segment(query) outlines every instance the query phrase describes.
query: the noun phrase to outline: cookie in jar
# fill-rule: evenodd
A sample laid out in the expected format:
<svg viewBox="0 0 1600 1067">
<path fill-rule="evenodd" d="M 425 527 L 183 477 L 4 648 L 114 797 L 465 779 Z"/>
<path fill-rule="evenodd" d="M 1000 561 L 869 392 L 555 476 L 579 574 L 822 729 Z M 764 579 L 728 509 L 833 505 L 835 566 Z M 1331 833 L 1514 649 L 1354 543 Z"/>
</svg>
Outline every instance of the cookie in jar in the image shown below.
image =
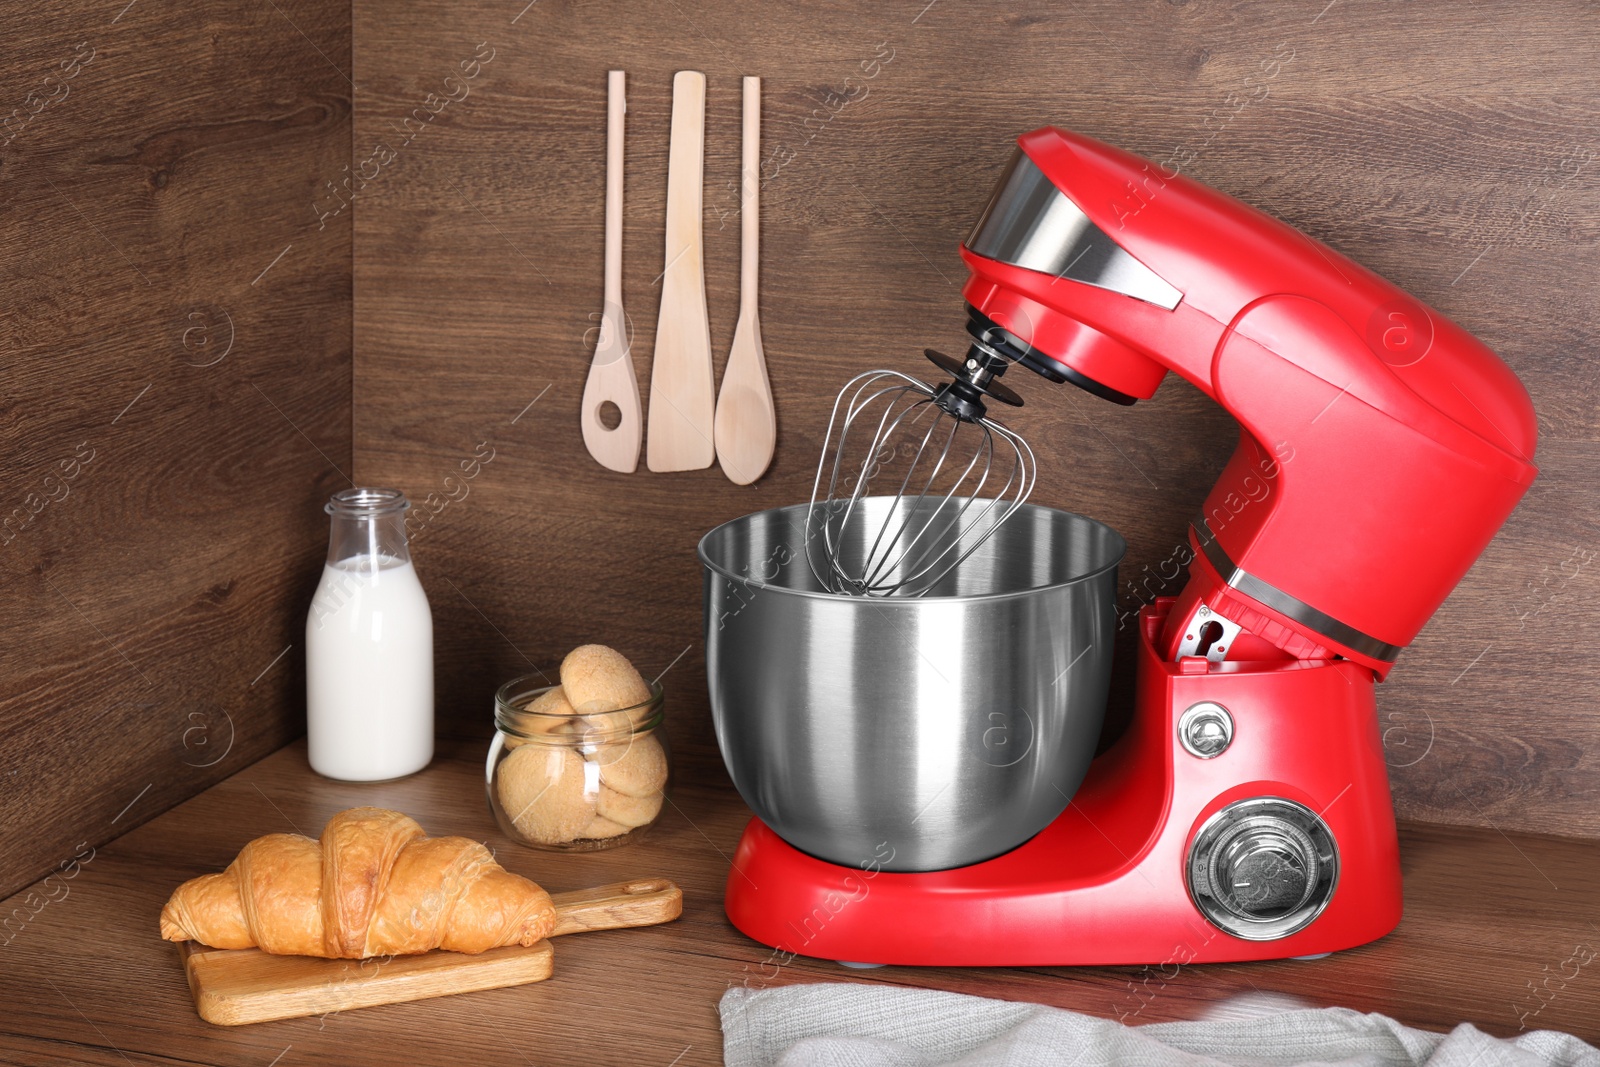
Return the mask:
<svg viewBox="0 0 1600 1067">
<path fill-rule="evenodd" d="M 573 650 L 562 662 L 557 685 L 541 674 L 514 679 L 498 690 L 495 707 L 496 733 L 486 766 L 488 802 L 500 828 L 515 839 L 532 847 L 564 851 L 591 851 L 619 846 L 642 837 L 662 813 L 670 776 L 670 756 L 662 726 L 663 706 L 661 685 L 646 682 L 626 658 L 605 645 L 585 645 Z"/>
</svg>

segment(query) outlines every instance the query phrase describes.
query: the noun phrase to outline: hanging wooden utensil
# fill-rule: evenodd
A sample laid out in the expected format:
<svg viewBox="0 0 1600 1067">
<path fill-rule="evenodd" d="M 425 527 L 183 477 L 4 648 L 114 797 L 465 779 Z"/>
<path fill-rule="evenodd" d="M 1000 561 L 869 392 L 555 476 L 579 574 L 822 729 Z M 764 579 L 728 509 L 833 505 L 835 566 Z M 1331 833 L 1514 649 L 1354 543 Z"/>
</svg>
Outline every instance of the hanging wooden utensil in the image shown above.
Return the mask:
<svg viewBox="0 0 1600 1067">
<path fill-rule="evenodd" d="M 639 387 L 630 350 L 627 322 L 622 306 L 621 269 L 623 212 L 625 71 L 610 71 L 608 78 L 608 108 L 604 271 L 604 303 L 598 340 L 583 392 L 581 422 L 584 441 L 595 461 L 612 470 L 627 473 L 636 470 L 642 439 L 642 413 Z M 614 414 L 617 422 L 608 426 L 603 414 Z M 605 412 L 607 404 L 614 405 L 616 412 Z"/>
<path fill-rule="evenodd" d="M 681 71 L 675 74 L 667 194 L 665 256 L 649 401 L 650 428 L 646 445 L 647 467 L 653 471 L 681 471 L 709 467 L 715 457 L 713 438 L 715 389 L 703 268 L 701 216 L 702 207 L 705 77 L 701 72 Z"/>
<path fill-rule="evenodd" d="M 774 403 L 765 362 L 758 315 L 760 83 L 759 77 L 743 78 L 743 133 L 741 183 L 741 274 L 740 311 L 716 409 L 714 435 L 718 459 L 726 477 L 738 484 L 749 484 L 761 476 L 769 466 L 774 453 L 776 434 Z"/>
</svg>

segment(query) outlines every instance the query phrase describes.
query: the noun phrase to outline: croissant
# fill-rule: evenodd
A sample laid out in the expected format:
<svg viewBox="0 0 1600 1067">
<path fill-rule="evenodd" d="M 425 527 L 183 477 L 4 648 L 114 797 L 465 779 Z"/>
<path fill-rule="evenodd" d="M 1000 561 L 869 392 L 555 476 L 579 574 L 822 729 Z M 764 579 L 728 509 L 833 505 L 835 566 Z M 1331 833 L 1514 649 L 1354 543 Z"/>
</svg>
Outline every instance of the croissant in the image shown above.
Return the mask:
<svg viewBox="0 0 1600 1067">
<path fill-rule="evenodd" d="M 177 887 L 159 917 L 162 938 L 173 941 L 193 940 L 217 949 L 259 948 L 269 953 L 345 958 L 422 953 L 437 948 L 472 954 L 507 945 L 531 946 L 551 933 L 557 918 L 550 896 L 534 882 L 503 870 L 483 844 L 459 837 L 429 838 L 415 821 L 400 812 L 366 806 L 339 812 L 328 821 L 319 842 L 298 834 L 274 833 L 248 842 L 225 872 L 199 876 Z"/>
</svg>

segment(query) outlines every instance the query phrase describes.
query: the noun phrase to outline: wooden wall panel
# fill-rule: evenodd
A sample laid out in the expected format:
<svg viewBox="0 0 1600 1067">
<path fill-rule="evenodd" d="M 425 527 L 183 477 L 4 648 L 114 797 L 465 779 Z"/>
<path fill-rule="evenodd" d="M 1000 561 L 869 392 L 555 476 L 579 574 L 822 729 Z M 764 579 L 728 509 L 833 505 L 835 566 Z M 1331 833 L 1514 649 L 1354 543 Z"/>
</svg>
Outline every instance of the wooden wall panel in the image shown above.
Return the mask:
<svg viewBox="0 0 1600 1067">
<path fill-rule="evenodd" d="M 955 252 L 1020 132 L 1053 121 L 1158 159 L 1181 158 L 1190 174 L 1287 220 L 1401 284 L 1481 336 L 1524 377 L 1542 417 L 1541 478 L 1508 526 L 1399 665 L 1380 695 L 1399 808 L 1406 817 L 1560 833 L 1600 835 L 1600 729 L 1588 693 L 1600 664 L 1600 623 L 1584 606 L 1600 569 L 1595 280 L 1600 274 L 1600 13 L 1592 5 L 1346 0 L 1047 3 L 740 3 L 430 0 L 402 5 L 356 0 L 356 158 L 385 160 L 356 199 L 356 476 L 436 497 L 416 549 L 438 620 L 440 705 L 453 730 L 484 731 L 494 684 L 589 639 L 612 642 L 666 678 L 679 747 L 709 754 L 695 540 L 714 524 L 757 509 L 805 500 L 831 396 L 850 374 L 877 365 L 916 371 L 923 345 L 960 350 L 962 269 Z M 629 71 L 624 300 L 646 393 L 660 273 L 671 73 L 691 67 L 709 75 L 705 215 L 709 301 L 720 372 L 736 317 L 739 75 L 764 76 L 765 154 L 782 161 L 764 186 L 762 322 L 781 424 L 776 464 L 754 488 L 735 488 L 718 472 L 616 475 L 583 451 L 576 414 L 601 291 L 605 71 Z M 1019 379 L 1030 406 L 1012 421 L 1041 455 L 1038 501 L 1095 515 L 1129 536 L 1124 602 L 1135 602 L 1148 574 L 1170 555 L 1235 441 L 1232 421 L 1177 379 L 1135 409 L 1118 409 L 1068 387 Z M 444 479 L 480 444 L 495 457 L 447 503 Z M 1268 96 L 1240 107 L 1247 85 L 1266 79 Z"/>
<path fill-rule="evenodd" d="M 0 68 L 0 374 L 0 603 L 0 894 L 27 883 L 79 849 L 120 833 L 282 745 L 303 729 L 300 659 L 294 650 L 327 535 L 319 504 L 350 469 L 350 215 L 320 220 L 312 205 L 349 160 L 349 5 L 326 1 L 74 3 L 8 6 L 0 17 L 6 56 Z"/>
</svg>

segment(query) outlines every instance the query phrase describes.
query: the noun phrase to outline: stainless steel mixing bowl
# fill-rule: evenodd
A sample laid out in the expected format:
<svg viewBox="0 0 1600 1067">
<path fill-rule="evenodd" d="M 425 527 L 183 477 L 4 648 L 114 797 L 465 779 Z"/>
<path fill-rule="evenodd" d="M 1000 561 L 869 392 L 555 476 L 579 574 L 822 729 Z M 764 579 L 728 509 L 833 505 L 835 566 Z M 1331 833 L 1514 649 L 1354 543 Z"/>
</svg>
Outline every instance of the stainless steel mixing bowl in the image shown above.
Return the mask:
<svg viewBox="0 0 1600 1067">
<path fill-rule="evenodd" d="M 806 504 L 755 513 L 717 527 L 702 538 L 708 680 L 715 729 L 725 763 L 740 794 L 763 821 L 794 847 L 835 864 L 911 872 L 946 869 L 990 859 L 1026 841 L 1059 815 L 1080 783 L 1095 750 L 1105 707 L 1115 626 L 1116 570 L 1127 544 L 1112 528 L 1086 517 L 1031 504 L 1023 506 L 965 561 L 923 598 L 857 597 L 825 592 L 805 560 Z M 875 529 L 895 505 L 894 498 L 867 498 L 878 518 L 858 528 Z M 846 544 L 844 552 L 866 552 L 867 544 Z"/>
</svg>

